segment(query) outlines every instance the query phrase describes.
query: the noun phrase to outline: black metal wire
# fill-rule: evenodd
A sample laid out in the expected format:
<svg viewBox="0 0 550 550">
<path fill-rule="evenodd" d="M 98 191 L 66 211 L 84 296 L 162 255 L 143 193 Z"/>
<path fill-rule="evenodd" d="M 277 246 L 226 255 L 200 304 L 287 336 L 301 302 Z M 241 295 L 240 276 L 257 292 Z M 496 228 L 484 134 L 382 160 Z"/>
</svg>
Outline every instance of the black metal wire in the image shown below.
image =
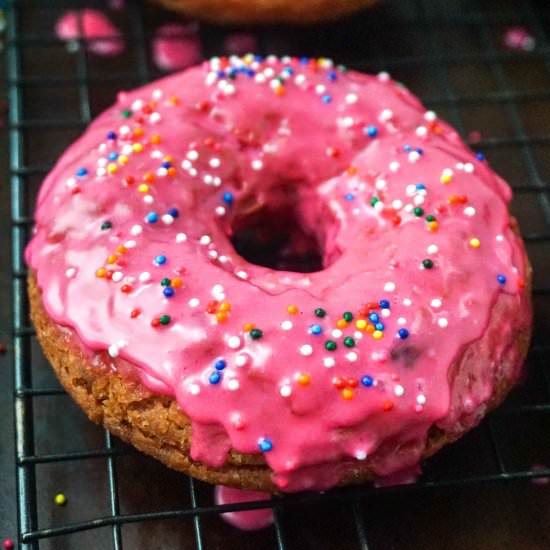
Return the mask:
<svg viewBox="0 0 550 550">
<path fill-rule="evenodd" d="M 25 180 L 28 176 L 44 176 L 51 167 L 27 164 L 24 148 L 29 130 L 84 128 L 92 118 L 90 86 L 101 84 L 137 85 L 151 80 L 155 74 L 150 67 L 147 44 L 151 34 L 146 25 L 141 2 L 131 2 L 128 7 L 129 26 L 138 61 L 137 73 L 100 76 L 91 75 L 84 39 L 77 40 L 76 74 L 44 78 L 24 73 L 20 54 L 26 46 L 44 46 L 57 43 L 50 35 L 25 32 L 20 23 L 24 2 L 10 0 L 7 7 L 7 43 L 9 118 L 12 245 L 13 331 L 14 341 L 16 465 L 19 547 L 24 550 L 37 550 L 44 539 L 110 526 L 113 550 L 123 550 L 122 526 L 129 524 L 175 518 L 192 517 L 196 550 L 205 549 L 204 517 L 224 512 L 272 507 L 274 514 L 273 540 L 279 550 L 291 549 L 285 527 L 285 510 L 287 506 L 336 499 L 348 506 L 353 518 L 359 549 L 369 550 L 368 527 L 362 507 L 362 497 L 374 498 L 383 493 L 400 493 L 440 488 L 535 479 L 550 476 L 550 469 L 532 470 L 513 469 L 507 464 L 494 422 L 500 417 L 550 414 L 550 376 L 545 377 L 548 393 L 546 402 L 507 407 L 493 414 L 484 427 L 494 460 L 494 468 L 490 473 L 438 478 L 428 466 L 422 479 L 414 485 L 378 488 L 363 486 L 331 491 L 324 494 L 295 494 L 266 501 L 219 506 L 201 506 L 197 482 L 188 478 L 190 506 L 158 512 L 130 514 L 121 513 L 117 458 L 135 451 L 114 446 L 112 436 L 105 431 L 103 448 L 45 454 L 36 454 L 33 418 L 34 399 L 65 399 L 65 392 L 57 387 L 34 387 L 31 372 L 31 340 L 34 330 L 29 324 L 27 301 L 25 297 L 26 269 L 23 260 L 23 252 L 32 223 L 30 199 Z M 500 51 L 495 48 L 490 31 L 497 26 L 527 22 L 535 34 L 538 46 L 531 57 L 542 61 L 550 73 L 550 45 L 540 21 L 542 16 L 550 18 L 550 8 L 535 7 L 532 1 L 519 2 L 517 15 L 481 12 L 432 15 L 425 0 L 416 0 L 416 14 L 410 21 L 397 20 L 388 22 L 394 30 L 410 25 L 422 30 L 431 53 L 420 55 L 405 52 L 401 55 L 388 55 L 377 44 L 367 57 L 347 60 L 350 67 L 360 69 L 414 67 L 428 68 L 436 77 L 443 95 L 424 99 L 429 106 L 447 108 L 453 124 L 464 134 L 461 108 L 466 105 L 498 104 L 504 108 L 513 132 L 512 137 L 487 138 L 476 144 L 478 148 L 490 150 L 513 146 L 519 151 L 529 179 L 527 184 L 515 187 L 515 192 L 539 202 L 546 224 L 544 231 L 524 236 L 528 243 L 550 242 L 550 185 L 538 172 L 532 146 L 550 144 L 550 134 L 531 136 L 523 126 L 519 110 L 520 103 L 536 100 L 550 102 L 550 90 L 517 91 L 512 89 L 502 64 L 523 55 L 512 51 Z M 66 525 L 38 527 L 36 465 L 91 459 L 104 460 L 107 471 L 107 496 L 109 515 Z M 78 91 L 79 117 L 60 120 L 45 120 L 26 117 L 23 107 L 22 87 L 45 86 L 72 86 Z M 486 66 L 496 82 L 497 90 L 486 94 L 456 95 L 449 82 L 449 66 L 455 63 L 474 63 Z M 446 51 L 441 47 L 439 30 L 443 28 L 477 29 L 483 41 L 484 51 L 481 55 Z M 75 6 L 75 2 L 52 1 L 46 3 L 38 0 L 24 4 L 46 10 Z M 550 345 L 540 341 L 532 347 L 530 357 L 550 357 Z M 550 295 L 550 286 L 534 289 L 535 299 Z M 259 36 L 260 49 L 266 49 L 269 42 L 265 34 Z"/>
</svg>

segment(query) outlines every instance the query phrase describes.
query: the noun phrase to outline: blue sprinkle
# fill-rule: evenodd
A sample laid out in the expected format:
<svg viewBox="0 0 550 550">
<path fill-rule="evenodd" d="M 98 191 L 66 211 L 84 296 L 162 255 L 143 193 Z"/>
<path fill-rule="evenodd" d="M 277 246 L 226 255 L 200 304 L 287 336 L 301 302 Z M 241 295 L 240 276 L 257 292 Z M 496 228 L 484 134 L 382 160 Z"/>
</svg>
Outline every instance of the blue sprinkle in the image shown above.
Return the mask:
<svg viewBox="0 0 550 550">
<path fill-rule="evenodd" d="M 107 133 L 107 136 L 106 136 L 108 140 L 116 140 L 117 138 L 117 134 L 115 132 L 111 131 Z"/>
<path fill-rule="evenodd" d="M 254 56 L 254 60 L 257 62 L 262 62 L 263 60 L 263 56 L 258 54 Z"/>
<path fill-rule="evenodd" d="M 366 375 L 361 378 L 361 383 L 366 387 L 371 387 L 373 384 L 373 379 L 371 376 L 367 375 Z"/>
<path fill-rule="evenodd" d="M 309 58 L 305 56 L 304 56 L 300 58 L 299 62 L 302 64 L 307 65 L 309 62 Z"/>
<path fill-rule="evenodd" d="M 327 104 L 331 102 L 332 100 L 332 96 L 328 95 L 323 95 L 322 98 L 323 103 Z"/>
<path fill-rule="evenodd" d="M 381 331 L 383 331 L 385 327 L 385 325 L 383 323 L 379 322 L 375 324 L 375 329 Z"/>
<path fill-rule="evenodd" d="M 350 201 L 354 200 L 355 196 L 351 193 L 347 193 L 344 197 L 345 200 Z"/>
<path fill-rule="evenodd" d="M 335 71 L 331 71 L 327 73 L 327 76 L 328 80 L 332 81 L 336 81 L 338 77 L 336 72 Z"/>
<path fill-rule="evenodd" d="M 268 452 L 272 450 L 273 446 L 272 441 L 268 438 L 263 437 L 258 440 L 258 446 L 261 452 Z"/>
<path fill-rule="evenodd" d="M 173 165 L 169 162 L 165 161 L 166 162 L 163 162 L 161 166 L 162 166 L 162 167 L 167 169 L 171 167 Z"/>
<path fill-rule="evenodd" d="M 404 339 L 408 338 L 409 334 L 409 332 L 408 330 L 404 328 L 400 328 L 398 331 L 398 336 L 400 339 Z"/>
<path fill-rule="evenodd" d="M 83 177 L 87 175 L 88 174 L 88 170 L 86 168 L 82 167 L 76 171 L 76 176 L 79 177 Z"/>
<path fill-rule="evenodd" d="M 166 263 L 167 261 L 167 260 L 166 256 L 162 255 L 159 255 L 154 258 L 154 263 L 157 265 L 162 265 Z"/>
<path fill-rule="evenodd" d="M 223 197 L 223 201 L 228 205 L 232 205 L 233 201 L 234 201 L 234 197 L 233 193 L 229 192 L 224 192 Z"/>
<path fill-rule="evenodd" d="M 151 212 L 147 214 L 145 220 L 148 223 L 156 223 L 158 220 L 158 214 L 155 212 Z"/>
<path fill-rule="evenodd" d="M 163 293 L 165 297 L 170 298 L 174 296 L 175 295 L 175 291 L 174 289 L 170 287 L 167 287 L 163 289 Z"/>
<path fill-rule="evenodd" d="M 476 159 L 480 161 L 484 161 L 486 158 L 484 154 L 480 152 L 476 153 Z"/>
<path fill-rule="evenodd" d="M 215 369 L 217 370 L 221 370 L 225 369 L 226 365 L 226 361 L 224 359 L 220 358 L 221 359 L 217 359 L 214 365 Z"/>
<path fill-rule="evenodd" d="M 322 333 L 322 328 L 319 324 L 315 324 L 311 326 L 309 330 L 311 334 L 318 335 Z"/>
<path fill-rule="evenodd" d="M 419 184 L 416 184 L 416 189 L 419 190 L 425 190 L 426 188 L 425 184 L 421 183 L 417 183 Z"/>
<path fill-rule="evenodd" d="M 423 155 L 424 151 L 422 148 L 418 147 L 417 146 L 416 151 L 419 155 Z"/>
<path fill-rule="evenodd" d="M 377 323 L 379 320 L 379 315 L 376 313 L 373 312 L 369 314 L 369 320 L 374 323 Z"/>
<path fill-rule="evenodd" d="M 390 308 L 390 303 L 388 300 L 384 299 L 379 301 L 379 304 L 382 309 L 386 309 Z"/>
<path fill-rule="evenodd" d="M 498 275 L 497 276 L 497 280 L 499 284 L 503 285 L 505 284 L 507 280 L 505 275 L 501 274 L 500 274 Z"/>
<path fill-rule="evenodd" d="M 221 381 L 222 377 L 221 373 L 220 373 L 216 371 L 210 374 L 209 379 L 210 384 L 217 384 Z"/>
<path fill-rule="evenodd" d="M 283 71 L 284 72 L 288 73 L 290 75 L 294 74 L 294 70 L 293 68 L 289 66 L 284 68 Z"/>
<path fill-rule="evenodd" d="M 177 208 L 172 208 L 168 210 L 168 214 L 174 218 L 178 218 L 179 214 L 179 212 Z"/>
<path fill-rule="evenodd" d="M 405 152 L 410 152 L 412 151 L 412 147 L 409 145 L 405 145 L 403 148 Z"/>
<path fill-rule="evenodd" d="M 218 78 L 224 78 L 225 76 L 225 71 L 223 70 L 218 70 L 216 74 L 217 74 Z"/>
<path fill-rule="evenodd" d="M 108 158 L 110 160 L 116 160 L 118 157 L 118 153 L 113 151 L 114 152 L 109 153 Z"/>
<path fill-rule="evenodd" d="M 245 70 L 245 74 L 249 77 L 254 77 L 256 75 L 256 71 L 255 70 L 250 68 L 246 68 Z"/>
<path fill-rule="evenodd" d="M 373 138 L 377 136 L 378 134 L 378 128 L 375 126 L 371 125 L 365 128 L 364 130 L 364 134 L 365 132 L 369 137 Z"/>
</svg>

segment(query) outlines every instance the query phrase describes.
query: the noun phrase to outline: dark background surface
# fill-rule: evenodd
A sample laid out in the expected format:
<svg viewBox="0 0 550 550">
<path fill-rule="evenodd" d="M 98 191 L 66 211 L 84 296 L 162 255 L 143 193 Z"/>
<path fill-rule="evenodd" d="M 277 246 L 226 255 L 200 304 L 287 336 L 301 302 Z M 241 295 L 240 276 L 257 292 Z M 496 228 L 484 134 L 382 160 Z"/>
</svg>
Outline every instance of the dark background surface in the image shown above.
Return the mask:
<svg viewBox="0 0 550 550">
<path fill-rule="evenodd" d="M 550 464 L 550 415 L 548 409 L 537 412 L 527 407 L 550 403 L 548 367 L 550 235 L 550 5 L 545 1 L 388 1 L 378 9 L 334 25 L 296 30 L 270 28 L 257 32 L 261 53 L 324 55 L 371 72 L 386 68 L 474 142 L 473 130 L 482 133 L 480 147 L 495 168 L 516 190 L 512 211 L 518 216 L 535 269 L 535 300 L 536 322 L 534 349 L 528 361 L 529 376 L 508 401 L 504 411 L 526 406 L 525 412 L 493 415 L 493 419 L 430 462 L 430 470 L 435 480 L 529 471 L 536 464 Z M 366 495 L 353 508 L 346 494 L 325 501 L 285 504 L 280 519 L 288 549 L 359 549 L 354 512 L 365 520 L 369 549 L 528 549 L 550 549 L 550 486 L 525 480 Z M 110 60 L 68 51 L 51 35 L 54 22 L 67 6 L 79 3 L 19 2 L 22 36 L 46 39 L 18 44 L 22 56 L 20 89 L 23 101 L 24 166 L 31 168 L 19 180 L 28 200 L 27 215 L 44 172 L 81 131 L 87 108 L 81 99 L 88 91 L 92 117 L 111 104 L 117 90 L 159 76 L 149 58 L 149 33 L 171 15 L 148 6 L 143 17 L 136 2 L 126 11 L 109 13 L 132 40 L 125 55 Z M 111 515 L 117 504 L 122 514 L 189 508 L 192 504 L 188 479 L 115 441 L 111 463 L 105 457 L 36 464 L 37 528 L 42 529 Z M 0 539 L 17 536 L 13 423 L 12 341 L 9 186 L 6 131 L 0 133 L 0 342 L 9 343 L 9 353 L 0 359 Z M 205 515 L 195 522 L 192 517 L 123 525 L 118 533 L 124 549 L 195 549 L 197 521 L 204 549 L 276 548 L 274 529 L 242 534 L 222 522 L 217 515 Z M 105 448 L 105 432 L 89 423 L 69 398 L 62 394 L 33 398 L 34 456 Z M 38 548 L 61 550 L 112 549 L 113 533 L 109 526 L 68 536 L 41 540 Z M 32 336 L 22 337 L 30 355 L 23 366 L 32 370 L 32 388 L 59 387 Z M 538 41 L 534 53 L 511 51 L 502 46 L 503 33 L 512 25 L 526 25 Z M 223 36 L 233 31 L 204 26 L 199 29 L 205 55 L 220 53 Z M 212 489 L 196 482 L 198 506 L 212 504 Z M 118 472 L 117 501 L 109 501 L 109 463 Z M 89 77 L 88 88 L 78 87 L 73 79 L 85 67 Z M 63 509 L 52 504 L 55 493 L 64 492 L 70 502 Z M 502 463 L 496 465 L 493 446 L 496 437 Z M 80 2 L 101 7 L 103 2 Z M 38 128 L 39 121 L 55 124 Z"/>
</svg>

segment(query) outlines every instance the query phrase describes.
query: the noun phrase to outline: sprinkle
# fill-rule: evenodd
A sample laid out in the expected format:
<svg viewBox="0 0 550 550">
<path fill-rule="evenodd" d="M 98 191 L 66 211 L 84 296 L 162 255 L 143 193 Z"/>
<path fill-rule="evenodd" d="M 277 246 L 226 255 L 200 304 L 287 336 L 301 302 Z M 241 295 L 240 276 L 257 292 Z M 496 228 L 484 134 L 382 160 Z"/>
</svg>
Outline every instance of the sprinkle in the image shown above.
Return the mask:
<svg viewBox="0 0 550 550">
<path fill-rule="evenodd" d="M 238 367 L 242 367 L 246 365 L 248 361 L 249 357 L 248 355 L 242 353 L 238 355 L 237 355 L 235 359 L 235 365 Z"/>
<path fill-rule="evenodd" d="M 353 362 L 357 361 L 358 357 L 358 355 L 357 353 L 352 351 L 346 354 L 346 359 L 351 362 Z"/>
<path fill-rule="evenodd" d="M 348 337 L 344 338 L 343 342 L 345 346 L 351 348 L 355 346 L 355 340 L 351 337 Z"/>
<path fill-rule="evenodd" d="M 138 277 L 140 282 L 147 282 L 150 280 L 151 276 L 149 272 L 142 272 Z"/>
<path fill-rule="evenodd" d="M 327 340 L 324 345 L 326 350 L 329 351 L 335 351 L 337 348 L 337 343 L 331 340 Z"/>
<path fill-rule="evenodd" d="M 438 325 L 442 328 L 444 328 L 448 326 L 448 320 L 445 318 L 442 318 L 438 319 Z"/>
<path fill-rule="evenodd" d="M 193 383 L 188 386 L 189 393 L 190 393 L 193 395 L 197 395 L 200 393 L 201 389 L 199 385 L 195 383 Z"/>
<path fill-rule="evenodd" d="M 113 228 L 112 227 L 112 223 L 109 221 L 104 221 L 101 225 L 101 230 L 105 230 Z"/>
<path fill-rule="evenodd" d="M 497 280 L 499 284 L 503 285 L 505 284 L 507 280 L 505 275 L 501 274 L 500 274 L 498 275 L 497 276 Z"/>
<path fill-rule="evenodd" d="M 479 239 L 477 238 L 471 238 L 469 242 L 470 247 L 474 248 L 475 249 L 479 248 L 481 244 Z"/>
<path fill-rule="evenodd" d="M 443 184 L 447 184 L 451 182 L 453 177 L 453 173 L 452 169 L 448 168 L 447 168 L 445 169 L 444 169 L 440 178 L 440 182 Z"/>
<path fill-rule="evenodd" d="M 310 327 L 309 331 L 311 334 L 318 335 L 322 333 L 322 328 L 319 324 L 315 324 Z"/>
<path fill-rule="evenodd" d="M 357 94 L 353 93 L 349 93 L 351 94 L 347 94 L 345 98 L 346 103 L 350 104 L 354 104 L 358 101 L 358 97 Z"/>
<path fill-rule="evenodd" d="M 375 138 L 378 134 L 378 130 L 376 126 L 370 125 L 364 129 L 364 133 L 366 133 L 366 135 L 372 138 Z"/>
<path fill-rule="evenodd" d="M 151 212 L 146 215 L 145 220 L 146 223 L 153 224 L 157 222 L 158 220 L 158 214 L 155 212 Z"/>
<path fill-rule="evenodd" d="M 175 291 L 173 288 L 169 287 L 163 289 L 163 293 L 165 297 L 170 298 L 174 296 L 175 295 Z"/>
<path fill-rule="evenodd" d="M 469 206 L 464 209 L 464 214 L 471 217 L 475 215 L 476 211 L 474 207 L 470 206 Z"/>
<path fill-rule="evenodd" d="M 158 255 L 154 258 L 153 263 L 158 266 L 165 264 L 167 261 L 167 257 L 163 255 Z"/>
<path fill-rule="evenodd" d="M 209 375 L 209 383 L 215 385 L 213 384 L 218 384 L 221 380 L 222 379 L 222 375 L 218 372 L 214 372 Z"/>
<path fill-rule="evenodd" d="M 435 308 L 437 308 L 441 307 L 442 303 L 441 299 L 437 298 L 434 298 L 431 302 L 431 306 Z"/>
<path fill-rule="evenodd" d="M 316 308 L 314 311 L 314 314 L 318 317 L 322 318 L 326 316 L 326 312 L 324 309 L 320 308 Z"/>
<path fill-rule="evenodd" d="M 331 368 L 335 366 L 335 359 L 331 357 L 327 357 L 323 359 L 323 365 L 327 368 Z"/>
<path fill-rule="evenodd" d="M 62 493 L 58 493 L 60 494 L 55 495 L 54 500 L 55 504 L 59 506 L 63 506 L 67 503 L 67 499 L 65 495 Z"/>
<path fill-rule="evenodd" d="M 432 244 L 427 247 L 427 253 L 432 255 L 437 253 L 439 249 L 438 250 L 438 246 L 434 244 Z"/>
<path fill-rule="evenodd" d="M 394 291 L 396 287 L 395 283 L 391 282 L 387 282 L 384 286 L 384 291 L 388 292 L 392 292 Z"/>
<path fill-rule="evenodd" d="M 164 314 L 159 317 L 159 321 L 161 325 L 168 325 L 171 321 L 171 317 L 168 315 Z"/>
<path fill-rule="evenodd" d="M 311 377 L 309 374 L 305 373 L 299 373 L 296 378 L 296 379 L 298 383 L 299 384 L 303 386 L 309 385 L 311 381 Z"/>
<path fill-rule="evenodd" d="M 347 311 L 345 312 L 344 312 L 342 316 L 345 321 L 347 322 L 351 322 L 353 319 L 353 315 L 351 312 Z"/>
<path fill-rule="evenodd" d="M 367 457 L 367 452 L 363 450 L 357 450 L 355 453 L 355 457 L 357 460 L 362 461 L 366 459 Z"/>
<path fill-rule="evenodd" d="M 403 396 L 405 392 L 405 390 L 403 386 L 401 385 L 396 385 L 394 389 L 394 394 L 399 397 Z"/>
<path fill-rule="evenodd" d="M 233 193 L 229 192 L 224 192 L 223 196 L 223 200 L 228 206 L 232 205 L 234 200 L 234 196 Z"/>
<path fill-rule="evenodd" d="M 178 233 L 176 236 L 176 242 L 179 243 L 185 242 L 187 239 L 187 235 L 184 233 Z"/>
<path fill-rule="evenodd" d="M 227 342 L 228 346 L 232 349 L 236 349 L 240 347 L 241 345 L 241 341 L 240 337 L 236 336 L 232 336 L 228 338 Z"/>
<path fill-rule="evenodd" d="M 130 230 L 131 235 L 133 236 L 137 236 L 141 234 L 143 230 L 142 226 L 138 225 L 134 225 Z"/>
<path fill-rule="evenodd" d="M 14 548 L 14 543 L 12 539 L 8 538 L 7 538 L 3 540 L 2 546 L 4 550 L 13 550 Z"/>
<path fill-rule="evenodd" d="M 403 340 L 408 338 L 409 336 L 409 331 L 405 328 L 400 328 L 397 333 L 398 337 Z"/>
<path fill-rule="evenodd" d="M 428 269 L 432 269 L 434 266 L 434 264 L 432 260 L 430 259 L 424 259 L 423 261 L 422 259 L 422 264 L 423 268 Z"/>
<path fill-rule="evenodd" d="M 284 330 L 290 330 L 293 328 L 293 324 L 290 320 L 286 320 L 281 323 L 281 328 Z"/>
<path fill-rule="evenodd" d="M 374 384 L 372 383 L 374 382 L 372 377 L 368 375 L 366 375 L 361 378 L 361 383 L 366 387 L 370 387 Z"/>
<path fill-rule="evenodd" d="M 292 393 L 292 387 L 289 385 L 282 385 L 280 389 L 280 395 L 284 397 L 289 397 Z"/>
<path fill-rule="evenodd" d="M 261 452 L 268 452 L 272 450 L 273 448 L 273 444 L 270 438 L 263 437 L 258 440 L 258 446 Z"/>
<path fill-rule="evenodd" d="M 416 398 L 417 403 L 420 405 L 424 405 L 426 402 L 427 401 L 425 395 L 421 394 L 418 394 Z"/>
<path fill-rule="evenodd" d="M 290 304 L 287 308 L 287 312 L 292 315 L 299 313 L 299 309 L 296 305 Z"/>
<path fill-rule="evenodd" d="M 348 388 L 344 388 L 341 393 L 343 399 L 345 400 L 349 400 L 353 399 L 354 395 L 354 393 L 352 389 Z"/>
<path fill-rule="evenodd" d="M 251 330 L 250 331 L 250 337 L 255 340 L 261 339 L 263 335 L 263 331 L 259 329 L 255 328 Z"/>
<path fill-rule="evenodd" d="M 202 235 L 199 241 L 201 245 L 207 245 L 211 243 L 211 237 L 207 235 Z"/>
<path fill-rule="evenodd" d="M 300 347 L 300 353 L 305 356 L 309 356 L 312 355 L 313 351 L 313 350 L 312 346 L 308 344 L 305 344 Z"/>
</svg>

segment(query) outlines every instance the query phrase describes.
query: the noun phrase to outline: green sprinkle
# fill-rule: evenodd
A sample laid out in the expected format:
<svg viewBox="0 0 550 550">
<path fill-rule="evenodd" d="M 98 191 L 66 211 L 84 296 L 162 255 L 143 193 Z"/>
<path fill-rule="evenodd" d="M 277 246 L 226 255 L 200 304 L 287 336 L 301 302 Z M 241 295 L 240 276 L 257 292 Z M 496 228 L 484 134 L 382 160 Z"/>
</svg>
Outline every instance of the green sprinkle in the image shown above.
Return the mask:
<svg viewBox="0 0 550 550">
<path fill-rule="evenodd" d="M 101 224 L 101 230 L 106 230 L 112 228 L 112 223 L 110 221 L 106 221 Z"/>
<path fill-rule="evenodd" d="M 427 215 L 426 217 L 426 221 L 428 222 L 432 222 L 437 220 L 436 219 L 435 216 L 431 215 Z"/>
<path fill-rule="evenodd" d="M 325 349 L 329 351 L 335 351 L 337 348 L 337 343 L 331 340 L 327 340 L 325 343 Z"/>
<path fill-rule="evenodd" d="M 259 329 L 255 328 L 250 331 L 250 337 L 255 340 L 262 338 L 263 334 L 263 331 Z"/>
<path fill-rule="evenodd" d="M 168 325 L 170 323 L 171 319 L 172 318 L 168 315 L 161 315 L 159 319 L 160 324 L 164 325 Z"/>
<path fill-rule="evenodd" d="M 424 259 L 422 262 L 423 267 L 427 269 L 432 269 L 434 265 L 432 260 L 430 259 Z"/>
<path fill-rule="evenodd" d="M 345 346 L 351 348 L 355 346 L 355 340 L 351 337 L 348 337 L 344 338 L 343 342 Z"/>
<path fill-rule="evenodd" d="M 125 118 L 130 118 L 132 113 L 131 112 L 130 110 L 123 110 L 121 113 L 122 117 Z"/>
<path fill-rule="evenodd" d="M 373 207 L 379 202 L 379 198 L 375 196 L 374 195 L 371 199 L 370 203 Z"/>
<path fill-rule="evenodd" d="M 420 207 L 416 207 L 415 206 L 414 211 L 415 216 L 419 217 L 423 215 L 424 214 L 424 210 Z"/>
<path fill-rule="evenodd" d="M 345 312 L 344 312 L 342 316 L 345 321 L 347 322 L 351 322 L 353 319 L 353 315 L 351 312 L 347 311 Z"/>
<path fill-rule="evenodd" d="M 165 287 L 170 286 L 171 282 L 169 278 L 163 278 L 160 283 L 161 285 Z"/>
<path fill-rule="evenodd" d="M 326 316 L 326 312 L 324 309 L 320 308 L 316 308 L 314 311 L 314 314 L 318 317 L 322 318 Z"/>
</svg>

